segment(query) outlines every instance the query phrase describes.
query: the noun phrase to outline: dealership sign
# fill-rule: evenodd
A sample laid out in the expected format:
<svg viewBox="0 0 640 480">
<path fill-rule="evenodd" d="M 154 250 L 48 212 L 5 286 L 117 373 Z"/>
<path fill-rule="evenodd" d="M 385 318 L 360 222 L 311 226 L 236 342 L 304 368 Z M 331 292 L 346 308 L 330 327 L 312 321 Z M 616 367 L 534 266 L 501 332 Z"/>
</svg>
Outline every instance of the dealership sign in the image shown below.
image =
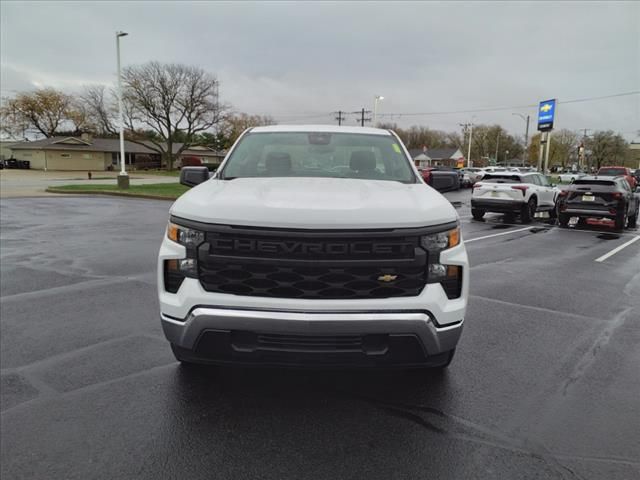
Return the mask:
<svg viewBox="0 0 640 480">
<path fill-rule="evenodd" d="M 556 99 L 549 100 L 540 102 L 538 112 L 538 131 L 549 131 L 553 129 L 554 123 L 555 114 L 556 106 Z"/>
</svg>

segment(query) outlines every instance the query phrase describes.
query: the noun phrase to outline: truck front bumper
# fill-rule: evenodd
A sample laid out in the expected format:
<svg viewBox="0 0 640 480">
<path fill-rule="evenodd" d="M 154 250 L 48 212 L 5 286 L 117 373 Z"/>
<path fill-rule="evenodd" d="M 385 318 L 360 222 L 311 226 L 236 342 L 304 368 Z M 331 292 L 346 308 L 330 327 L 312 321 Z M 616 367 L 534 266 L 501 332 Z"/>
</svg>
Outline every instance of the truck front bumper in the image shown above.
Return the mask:
<svg viewBox="0 0 640 480">
<path fill-rule="evenodd" d="M 367 312 L 306 312 L 250 310 L 209 307 L 196 307 L 186 319 L 180 321 L 162 314 L 162 325 L 166 338 L 180 350 L 182 356 L 196 362 L 222 364 L 226 363 L 243 364 L 350 366 L 418 366 L 442 363 L 443 358 L 456 346 L 462 332 L 463 321 L 443 327 L 437 325 L 429 311 Z"/>
</svg>

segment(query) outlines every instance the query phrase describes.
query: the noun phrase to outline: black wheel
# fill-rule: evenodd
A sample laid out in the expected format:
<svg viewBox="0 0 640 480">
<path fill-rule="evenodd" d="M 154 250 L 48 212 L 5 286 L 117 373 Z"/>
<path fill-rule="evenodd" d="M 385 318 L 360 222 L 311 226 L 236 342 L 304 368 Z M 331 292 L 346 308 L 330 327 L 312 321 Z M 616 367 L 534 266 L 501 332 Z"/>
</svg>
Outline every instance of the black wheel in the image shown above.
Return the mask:
<svg viewBox="0 0 640 480">
<path fill-rule="evenodd" d="M 484 216 L 485 212 L 484 210 L 476 209 L 474 209 L 472 208 L 471 212 L 474 219 L 477 220 L 482 220 Z"/>
<path fill-rule="evenodd" d="M 530 223 L 533 219 L 535 215 L 537 207 L 537 201 L 535 197 L 531 197 L 527 203 L 527 204 L 522 207 L 521 214 L 522 223 Z"/>
<path fill-rule="evenodd" d="M 555 207 L 550 210 L 549 211 L 549 218 L 552 219 L 556 219 L 558 215 L 557 208 L 557 206 L 553 206 Z"/>
<path fill-rule="evenodd" d="M 564 213 L 559 213 L 558 216 L 558 220 L 559 226 L 563 228 L 567 228 L 568 226 L 569 221 L 570 217 L 568 214 Z"/>
<path fill-rule="evenodd" d="M 626 211 L 623 210 L 623 211 L 617 214 L 615 220 L 615 224 L 614 226 L 615 230 L 620 231 L 624 230 L 627 218 Z"/>
<path fill-rule="evenodd" d="M 638 216 L 640 212 L 640 206 L 636 206 L 635 212 L 634 212 L 633 216 L 628 217 L 627 226 L 629 228 L 636 228 Z"/>
</svg>

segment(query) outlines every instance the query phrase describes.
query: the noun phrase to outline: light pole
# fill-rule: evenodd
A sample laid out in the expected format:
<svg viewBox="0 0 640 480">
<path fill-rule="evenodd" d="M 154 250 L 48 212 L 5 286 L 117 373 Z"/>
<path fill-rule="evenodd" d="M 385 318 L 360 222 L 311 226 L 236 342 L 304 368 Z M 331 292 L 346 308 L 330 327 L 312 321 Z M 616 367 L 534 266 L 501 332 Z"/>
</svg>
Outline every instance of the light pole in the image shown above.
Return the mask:
<svg viewBox="0 0 640 480">
<path fill-rule="evenodd" d="M 504 163 L 506 168 L 508 166 L 507 164 L 508 160 L 509 150 L 505 150 Z"/>
<path fill-rule="evenodd" d="M 373 127 L 376 127 L 377 115 L 377 110 L 378 102 L 384 100 L 384 96 L 378 95 L 377 94 L 374 98 L 374 102 L 373 119 Z"/>
<path fill-rule="evenodd" d="M 120 165 L 121 169 L 117 179 L 118 188 L 129 189 L 129 178 L 125 168 L 124 130 L 123 107 L 122 93 L 121 76 L 120 45 L 120 38 L 128 35 L 128 33 L 120 31 L 116 31 L 116 38 L 117 60 L 117 77 L 119 114 L 119 128 L 120 150 Z"/>
<path fill-rule="evenodd" d="M 523 119 L 526 123 L 525 137 L 525 141 L 523 159 L 523 166 L 525 166 L 525 164 L 528 159 L 528 137 L 529 127 L 530 117 L 528 114 L 525 118 L 525 116 L 519 113 L 512 113 L 512 115 L 514 115 L 518 116 Z"/>
</svg>

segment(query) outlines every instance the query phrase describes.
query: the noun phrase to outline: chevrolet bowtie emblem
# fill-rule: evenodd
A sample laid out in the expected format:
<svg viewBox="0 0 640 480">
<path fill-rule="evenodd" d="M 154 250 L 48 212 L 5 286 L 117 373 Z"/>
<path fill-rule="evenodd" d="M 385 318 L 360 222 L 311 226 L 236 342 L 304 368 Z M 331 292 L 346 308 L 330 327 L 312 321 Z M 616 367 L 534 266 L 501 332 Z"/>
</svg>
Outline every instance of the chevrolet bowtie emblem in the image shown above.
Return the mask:
<svg viewBox="0 0 640 480">
<path fill-rule="evenodd" d="M 544 104 L 540 109 L 541 111 L 546 113 L 550 111 L 552 108 L 553 107 L 549 104 Z"/>
<path fill-rule="evenodd" d="M 386 274 L 378 277 L 378 281 L 385 282 L 391 282 L 397 279 L 398 277 L 399 276 L 395 275 Z"/>
</svg>

